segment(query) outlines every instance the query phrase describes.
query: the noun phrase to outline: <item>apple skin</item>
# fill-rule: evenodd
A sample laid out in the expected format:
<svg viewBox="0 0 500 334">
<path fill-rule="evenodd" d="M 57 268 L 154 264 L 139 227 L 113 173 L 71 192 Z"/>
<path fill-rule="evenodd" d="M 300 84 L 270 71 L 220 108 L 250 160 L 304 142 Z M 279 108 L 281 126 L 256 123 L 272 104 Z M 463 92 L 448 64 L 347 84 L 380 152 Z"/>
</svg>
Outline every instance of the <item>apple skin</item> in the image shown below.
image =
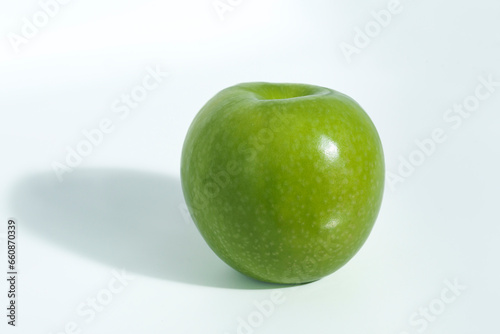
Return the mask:
<svg viewBox="0 0 500 334">
<path fill-rule="evenodd" d="M 181 177 L 183 193 L 192 218 L 203 237 L 214 252 L 229 265 L 242 273 L 259 280 L 273 283 L 296 284 L 314 281 L 332 273 L 349 261 L 362 246 L 372 229 L 382 202 L 385 171 L 382 145 L 376 129 L 369 117 L 352 98 L 330 89 L 311 85 L 255 82 L 240 84 L 224 89 L 206 103 L 192 122 L 184 142 L 181 161 Z"/>
</svg>

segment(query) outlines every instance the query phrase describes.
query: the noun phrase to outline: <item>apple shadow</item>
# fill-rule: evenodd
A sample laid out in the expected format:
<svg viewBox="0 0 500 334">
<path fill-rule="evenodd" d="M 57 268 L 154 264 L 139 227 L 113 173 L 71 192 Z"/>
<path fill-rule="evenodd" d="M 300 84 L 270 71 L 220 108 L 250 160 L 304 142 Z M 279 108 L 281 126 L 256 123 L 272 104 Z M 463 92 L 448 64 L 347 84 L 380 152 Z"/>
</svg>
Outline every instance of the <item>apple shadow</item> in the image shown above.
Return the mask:
<svg viewBox="0 0 500 334">
<path fill-rule="evenodd" d="M 216 256 L 203 239 L 185 209 L 180 180 L 166 175 L 131 170 L 111 169 L 80 169 L 65 175 L 64 182 L 59 182 L 54 173 L 50 172 L 33 175 L 19 181 L 12 190 L 10 206 L 16 217 L 22 221 L 25 228 L 55 244 L 117 268 L 123 268 L 130 272 L 173 281 L 205 286 L 236 289 L 265 289 L 286 287 L 282 285 L 261 282 L 247 277 L 232 269 Z"/>
</svg>

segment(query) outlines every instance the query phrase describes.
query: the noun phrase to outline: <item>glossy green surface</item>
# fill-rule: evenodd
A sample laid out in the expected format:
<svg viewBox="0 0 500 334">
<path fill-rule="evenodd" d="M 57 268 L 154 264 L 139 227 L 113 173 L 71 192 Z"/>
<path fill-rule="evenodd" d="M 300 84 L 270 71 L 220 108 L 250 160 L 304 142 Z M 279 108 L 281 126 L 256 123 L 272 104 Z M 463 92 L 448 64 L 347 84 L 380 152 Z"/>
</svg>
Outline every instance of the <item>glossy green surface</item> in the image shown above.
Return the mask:
<svg viewBox="0 0 500 334">
<path fill-rule="evenodd" d="M 347 96 L 326 88 L 297 84 L 244 83 L 222 90 L 204 106 L 195 118 L 187 134 L 183 148 L 181 166 L 181 177 L 184 196 L 192 217 L 203 237 L 217 255 L 236 270 L 259 280 L 280 283 L 302 283 L 316 280 L 335 271 L 352 258 L 368 237 L 377 216 L 381 204 L 384 181 L 384 163 L 382 146 L 376 130 L 369 117 L 356 102 Z"/>
</svg>

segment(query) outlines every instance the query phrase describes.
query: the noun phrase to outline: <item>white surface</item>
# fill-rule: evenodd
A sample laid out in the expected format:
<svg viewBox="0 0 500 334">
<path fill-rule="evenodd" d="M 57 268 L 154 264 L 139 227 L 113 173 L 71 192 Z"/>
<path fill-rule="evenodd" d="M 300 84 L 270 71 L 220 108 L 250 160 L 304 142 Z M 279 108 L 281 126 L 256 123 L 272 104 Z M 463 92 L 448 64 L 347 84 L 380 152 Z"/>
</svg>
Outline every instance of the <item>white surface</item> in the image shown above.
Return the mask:
<svg viewBox="0 0 500 334">
<path fill-rule="evenodd" d="M 402 11 L 348 63 L 340 48 L 342 42 L 353 43 L 356 27 L 363 27 L 373 19 L 370 13 L 387 7 L 388 1 L 243 1 L 220 20 L 210 1 L 70 1 L 16 54 L 6 36 L 12 32 L 20 34 L 23 16 L 30 17 L 41 9 L 37 1 L 2 2 L 0 13 L 0 151 L 3 158 L 0 167 L 0 208 L 3 234 L 8 216 L 19 220 L 19 292 L 18 327 L 11 328 L 2 314 L 1 333 L 62 333 L 74 321 L 82 333 L 428 333 L 492 333 L 500 331 L 498 320 L 500 232 L 498 210 L 500 179 L 500 86 L 456 129 L 442 118 L 448 110 L 474 93 L 480 76 L 500 81 L 500 2 L 493 0 L 462 1 L 401 1 Z M 209 250 L 182 209 L 182 196 L 179 184 L 179 165 L 182 143 L 189 124 L 202 105 L 220 89 L 244 81 L 302 82 L 326 86 L 350 95 L 362 105 L 376 124 L 384 145 L 388 172 L 397 173 L 400 156 L 407 158 L 418 148 L 414 142 L 428 137 L 439 127 L 447 138 L 403 183 L 396 184 L 393 190 L 387 185 L 382 210 L 370 238 L 354 259 L 336 273 L 315 283 L 291 290 L 253 281 L 231 270 Z M 80 131 L 93 128 L 108 117 L 115 127 L 82 163 L 59 184 L 51 165 L 55 161 L 64 162 L 67 146 L 74 147 L 84 138 Z M 170 75 L 124 120 L 112 111 L 112 103 L 141 83 L 150 69 L 158 66 Z M 110 282 L 116 288 L 113 270 L 125 269 L 132 278 L 91 321 L 86 304 L 89 298 L 107 296 Z M 447 280 L 467 287 L 456 296 L 445 290 Z M 417 313 L 430 306 L 442 313 L 427 321 Z M 0 268 L 6 268 L 5 239 L 1 241 Z M 1 306 L 7 304 L 5 279 L 0 285 Z M 257 326 L 241 329 L 241 318 Z M 266 305 L 270 311 L 263 315 L 255 303 Z"/>
</svg>

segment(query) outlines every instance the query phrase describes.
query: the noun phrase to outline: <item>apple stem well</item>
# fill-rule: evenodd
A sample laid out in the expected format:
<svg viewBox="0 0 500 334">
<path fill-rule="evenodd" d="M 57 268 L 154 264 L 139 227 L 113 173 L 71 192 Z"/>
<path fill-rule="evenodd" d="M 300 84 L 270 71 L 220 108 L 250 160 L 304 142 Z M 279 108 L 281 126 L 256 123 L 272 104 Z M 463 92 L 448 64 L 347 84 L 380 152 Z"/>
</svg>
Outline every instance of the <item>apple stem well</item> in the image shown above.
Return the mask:
<svg viewBox="0 0 500 334">
<path fill-rule="evenodd" d="M 262 83 L 262 85 L 257 87 L 253 86 L 243 87 L 254 94 L 255 99 L 262 101 L 273 100 L 282 100 L 304 98 L 311 98 L 332 93 L 329 89 L 317 86 L 312 86 L 304 84 L 294 84 L 288 83 L 282 84 L 266 83 Z"/>
</svg>

